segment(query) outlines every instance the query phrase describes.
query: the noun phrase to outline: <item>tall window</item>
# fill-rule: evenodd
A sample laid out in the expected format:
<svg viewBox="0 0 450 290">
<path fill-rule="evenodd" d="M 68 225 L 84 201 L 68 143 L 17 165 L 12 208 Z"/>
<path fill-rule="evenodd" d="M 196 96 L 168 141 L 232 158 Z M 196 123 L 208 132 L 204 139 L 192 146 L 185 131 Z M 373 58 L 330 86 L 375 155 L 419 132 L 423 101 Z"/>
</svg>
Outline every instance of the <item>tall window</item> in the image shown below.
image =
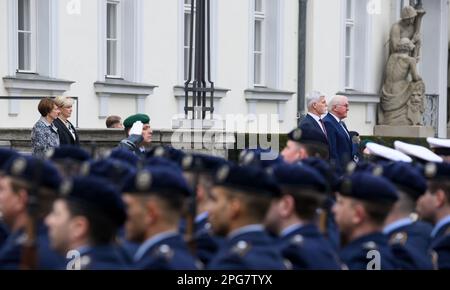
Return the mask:
<svg viewBox="0 0 450 290">
<path fill-rule="evenodd" d="M 120 34 L 120 19 L 121 21 L 120 12 L 120 1 L 107 1 L 107 33 L 106 37 L 107 47 L 107 77 L 121 77 L 121 57 Z"/>
<path fill-rule="evenodd" d="M 354 65 L 353 67 L 354 60 L 355 28 L 355 18 L 354 20 L 355 12 L 355 0 L 346 0 L 346 14 L 345 23 L 346 27 L 345 32 L 345 36 L 346 40 L 345 45 L 345 89 L 354 89 Z"/>
<path fill-rule="evenodd" d="M 253 47 L 254 69 L 254 77 L 253 81 L 255 86 L 265 86 L 265 80 L 264 76 L 265 72 L 264 48 L 265 34 L 265 17 L 266 19 L 265 10 L 265 0 L 254 0 L 254 43 Z"/>
<path fill-rule="evenodd" d="M 192 17 L 195 17 L 195 0 L 189 0 L 184 0 L 184 80 L 187 80 L 189 73 L 189 59 L 190 55 L 189 51 L 190 47 L 190 41 L 191 23 Z M 194 9 L 194 15 L 192 15 L 192 7 L 191 5 L 192 1 L 193 1 Z M 195 43 L 193 43 L 193 51 L 192 55 L 196 54 L 195 53 Z"/>
<path fill-rule="evenodd" d="M 32 72 L 36 70 L 36 41 L 35 6 L 35 0 L 18 0 L 18 31 L 18 72 Z"/>
</svg>

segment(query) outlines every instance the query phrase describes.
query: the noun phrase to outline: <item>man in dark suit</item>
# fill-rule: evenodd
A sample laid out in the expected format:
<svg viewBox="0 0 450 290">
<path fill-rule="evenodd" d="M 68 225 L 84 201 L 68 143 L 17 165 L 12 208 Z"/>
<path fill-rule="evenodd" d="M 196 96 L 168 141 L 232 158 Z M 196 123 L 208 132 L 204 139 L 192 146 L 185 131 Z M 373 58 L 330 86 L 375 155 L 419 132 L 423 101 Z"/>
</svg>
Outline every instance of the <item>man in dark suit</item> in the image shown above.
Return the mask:
<svg viewBox="0 0 450 290">
<path fill-rule="evenodd" d="M 329 112 L 324 119 L 325 127 L 326 128 L 329 146 L 331 163 L 336 167 L 336 171 L 340 174 L 343 174 L 347 163 L 353 160 L 355 155 L 351 138 L 345 123 L 341 121 L 346 118 L 349 110 L 349 102 L 347 97 L 343 96 L 334 96 L 329 103 Z"/>
<path fill-rule="evenodd" d="M 325 126 L 322 116 L 327 113 L 327 103 L 325 97 L 319 93 L 314 93 L 308 98 L 307 103 L 308 109 L 308 113 L 304 119 L 301 122 L 299 126 L 302 131 L 307 131 L 311 130 L 317 132 L 317 135 L 321 137 L 322 143 L 328 144 L 327 132 Z"/>
</svg>

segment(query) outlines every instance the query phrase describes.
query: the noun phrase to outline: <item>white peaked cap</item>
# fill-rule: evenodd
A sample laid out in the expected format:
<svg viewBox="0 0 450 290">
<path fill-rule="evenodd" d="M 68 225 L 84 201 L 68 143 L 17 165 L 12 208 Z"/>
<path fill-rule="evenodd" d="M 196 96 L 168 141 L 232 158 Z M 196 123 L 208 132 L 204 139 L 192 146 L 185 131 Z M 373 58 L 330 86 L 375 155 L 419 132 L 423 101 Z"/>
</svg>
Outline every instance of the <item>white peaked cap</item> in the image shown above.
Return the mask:
<svg viewBox="0 0 450 290">
<path fill-rule="evenodd" d="M 427 142 L 428 142 L 431 148 L 450 148 L 450 139 L 443 139 L 433 138 L 429 137 L 431 138 L 427 138 Z"/>
<path fill-rule="evenodd" d="M 426 148 L 422 146 L 410 144 L 403 142 L 399 141 L 395 141 L 394 143 L 395 149 L 404 153 L 410 156 L 416 157 L 416 158 L 430 162 L 442 163 L 443 162 L 443 158 L 439 156 L 427 148 Z"/>
<path fill-rule="evenodd" d="M 412 158 L 405 154 L 392 148 L 375 143 L 371 142 L 370 142 L 366 144 L 366 147 L 369 152 L 372 155 L 378 156 L 392 161 L 400 161 L 410 163 L 413 161 Z"/>
</svg>

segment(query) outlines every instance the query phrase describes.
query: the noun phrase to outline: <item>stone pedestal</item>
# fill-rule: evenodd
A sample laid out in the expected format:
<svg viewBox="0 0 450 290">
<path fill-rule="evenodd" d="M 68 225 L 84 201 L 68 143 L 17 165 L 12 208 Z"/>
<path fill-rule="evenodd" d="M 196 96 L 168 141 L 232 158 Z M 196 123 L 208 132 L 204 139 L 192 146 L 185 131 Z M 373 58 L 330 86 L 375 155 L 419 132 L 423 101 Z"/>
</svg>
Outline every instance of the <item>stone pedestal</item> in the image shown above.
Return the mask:
<svg viewBox="0 0 450 290">
<path fill-rule="evenodd" d="M 435 132 L 433 127 L 419 126 L 396 126 L 378 125 L 374 127 L 374 136 L 399 137 L 424 138 L 429 137 L 435 137 Z"/>
</svg>

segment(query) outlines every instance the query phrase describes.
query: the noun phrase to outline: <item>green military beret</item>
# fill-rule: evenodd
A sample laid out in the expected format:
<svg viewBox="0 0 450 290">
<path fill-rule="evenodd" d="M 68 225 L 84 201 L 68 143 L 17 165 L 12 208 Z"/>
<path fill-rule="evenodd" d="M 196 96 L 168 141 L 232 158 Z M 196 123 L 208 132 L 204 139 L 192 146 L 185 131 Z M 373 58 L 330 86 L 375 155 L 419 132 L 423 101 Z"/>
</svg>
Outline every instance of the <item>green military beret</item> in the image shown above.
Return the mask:
<svg viewBox="0 0 450 290">
<path fill-rule="evenodd" d="M 133 115 L 124 120 L 123 124 L 125 128 L 131 128 L 135 122 L 140 121 L 144 124 L 148 124 L 150 121 L 150 119 L 148 115 L 144 114 L 135 114 L 137 115 Z"/>
</svg>

